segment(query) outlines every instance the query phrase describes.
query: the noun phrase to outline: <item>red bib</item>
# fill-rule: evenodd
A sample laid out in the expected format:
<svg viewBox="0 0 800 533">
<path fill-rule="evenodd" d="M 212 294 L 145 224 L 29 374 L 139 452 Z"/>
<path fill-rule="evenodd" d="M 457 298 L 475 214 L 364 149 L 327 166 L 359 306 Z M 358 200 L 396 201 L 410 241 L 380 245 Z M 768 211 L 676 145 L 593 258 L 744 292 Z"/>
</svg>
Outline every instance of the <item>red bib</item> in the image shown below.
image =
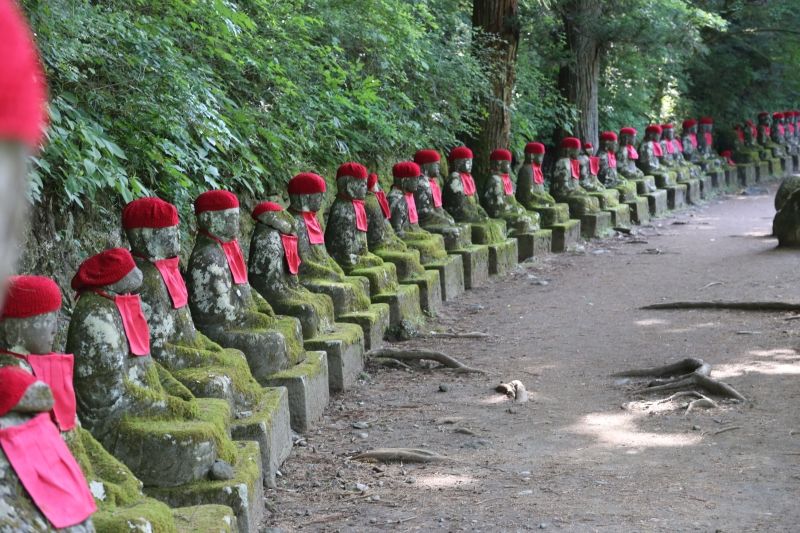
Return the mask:
<svg viewBox="0 0 800 533">
<path fill-rule="evenodd" d="M 299 267 L 302 261 L 301 260 L 298 251 L 298 237 L 294 235 L 288 235 L 282 234 L 280 235 L 284 251 L 285 258 L 289 272 L 293 275 L 296 275 L 299 271 Z"/>
<path fill-rule="evenodd" d="M 750 129 L 751 135 L 754 139 L 757 138 L 758 132 L 757 128 L 755 126 L 751 126 Z"/>
<path fill-rule="evenodd" d="M 534 184 L 541 185 L 544 183 L 544 178 L 541 166 L 536 164 L 537 163 L 532 163 L 533 177 Z"/>
<path fill-rule="evenodd" d="M 471 173 L 459 173 L 463 189 L 465 195 L 471 197 L 476 193 L 476 188 L 474 180 Z"/>
<path fill-rule="evenodd" d="M 39 509 L 55 528 L 61 529 L 81 523 L 96 511 L 96 506 L 83 473 L 47 413 L 43 413 L 23 424 L 8 428 L 0 429 L 0 445 L 28 494 Z"/>
<path fill-rule="evenodd" d="M 627 154 L 629 159 L 634 160 L 638 160 L 639 157 L 636 149 L 633 145 L 629 144 L 630 145 L 626 145 Z"/>
<path fill-rule="evenodd" d="M 597 176 L 599 172 L 599 157 L 595 156 L 589 156 L 589 166 L 590 174 L 594 176 Z"/>
<path fill-rule="evenodd" d="M 795 132 L 795 128 L 793 124 L 789 124 L 785 127 L 788 129 L 791 136 L 794 136 Z M 742 141 L 744 137 L 742 133 Z"/>
<path fill-rule="evenodd" d="M 741 143 L 745 143 L 745 135 L 743 130 L 739 128 L 735 130 L 737 138 Z"/>
<path fill-rule="evenodd" d="M 654 155 L 657 157 L 663 157 L 663 151 L 659 141 L 651 141 L 651 145 L 653 150 Z"/>
<path fill-rule="evenodd" d="M 672 144 L 673 148 L 673 154 L 675 151 L 683 153 L 683 149 L 682 142 L 677 139 L 673 139 L 670 144 Z"/>
<path fill-rule="evenodd" d="M 667 153 L 671 155 L 675 153 L 675 149 L 673 144 L 670 140 L 666 140 L 665 144 L 666 150 Z"/>
<path fill-rule="evenodd" d="M 765 126 L 764 128 L 765 134 L 768 137 L 772 136 L 771 135 L 771 129 L 769 126 Z"/>
<path fill-rule="evenodd" d="M 509 195 L 509 196 L 514 194 L 514 187 L 513 183 L 508 174 L 501 174 L 501 179 L 502 177 L 504 191 L 505 195 Z"/>
<path fill-rule="evenodd" d="M 135 356 L 145 356 L 150 354 L 150 335 L 149 328 L 143 313 L 141 306 L 141 301 L 138 294 L 124 294 L 122 295 L 117 295 L 113 298 L 116 306 L 121 317 L 126 337 L 128 341 L 131 354 Z"/>
<path fill-rule="evenodd" d="M 704 138 L 705 144 L 707 148 L 711 148 L 713 145 L 713 138 L 711 133 L 706 132 L 705 134 L 704 132 Z"/>
<path fill-rule="evenodd" d="M 378 190 L 380 191 L 374 192 L 385 218 L 388 219 L 391 217 L 391 213 L 387 198 L 385 192 L 382 190 Z"/>
<path fill-rule="evenodd" d="M 225 242 L 210 233 L 205 231 L 201 231 L 202 234 L 210 238 L 216 242 L 222 247 L 234 284 L 244 284 L 248 282 L 247 270 L 243 255 L 237 239 Z"/>
<path fill-rule="evenodd" d="M 694 133 L 690 133 L 689 135 L 690 141 L 691 146 L 692 144 L 693 149 L 696 149 L 698 146 L 697 135 Z"/>
<path fill-rule="evenodd" d="M 61 431 L 67 431 L 75 428 L 76 412 L 76 400 L 73 385 L 73 368 L 74 358 L 72 354 L 63 354 L 51 353 L 44 355 L 29 355 L 25 358 L 32 368 L 34 376 L 48 385 L 52 391 L 54 399 L 53 418 Z"/>
<path fill-rule="evenodd" d="M 609 168 L 617 168 L 617 164 L 616 155 L 613 151 L 608 151 L 607 154 L 607 159 Z"/>
<path fill-rule="evenodd" d="M 778 124 L 777 126 L 779 135 L 783 136 L 785 133 L 785 129 L 783 125 L 782 124 Z M 711 134 L 707 134 L 705 135 L 709 135 Z"/>
<path fill-rule="evenodd" d="M 188 299 L 188 292 L 183 278 L 179 270 L 179 257 L 170 258 L 154 261 L 153 263 L 161 275 L 162 279 L 168 290 L 174 309 L 180 309 L 187 305 Z"/>
<path fill-rule="evenodd" d="M 580 162 L 576 159 L 570 159 L 570 164 L 571 176 L 573 180 L 580 180 Z"/>
<path fill-rule="evenodd" d="M 367 217 L 363 200 L 353 199 L 351 201 L 355 212 L 356 220 L 356 226 L 358 230 L 362 232 L 366 232 L 368 228 L 368 224 Z"/>
<path fill-rule="evenodd" d="M 433 203 L 435 208 L 441 208 L 443 204 L 442 203 L 442 193 L 436 178 L 429 178 L 429 183 L 433 199 Z"/>
<path fill-rule="evenodd" d="M 315 245 L 324 244 L 324 235 L 315 212 L 303 211 L 302 215 L 305 223 L 310 244 Z"/>
<path fill-rule="evenodd" d="M 404 197 L 406 202 L 409 222 L 412 224 L 418 224 L 418 215 L 415 202 L 414 196 L 412 192 L 404 192 Z"/>
</svg>

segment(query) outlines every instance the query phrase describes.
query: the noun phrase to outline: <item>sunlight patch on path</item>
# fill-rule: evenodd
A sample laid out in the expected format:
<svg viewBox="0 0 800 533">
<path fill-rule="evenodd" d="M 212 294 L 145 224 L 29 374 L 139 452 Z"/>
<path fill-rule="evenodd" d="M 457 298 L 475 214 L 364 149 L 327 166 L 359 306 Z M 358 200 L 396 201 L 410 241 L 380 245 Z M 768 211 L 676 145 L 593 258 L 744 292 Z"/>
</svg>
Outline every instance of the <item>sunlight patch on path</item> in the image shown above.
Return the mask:
<svg viewBox="0 0 800 533">
<path fill-rule="evenodd" d="M 581 421 L 567 429 L 576 433 L 591 436 L 597 439 L 600 445 L 619 447 L 680 447 L 696 445 L 701 441 L 701 436 L 678 433 L 666 433 L 662 434 L 638 430 L 635 421 L 643 416 L 631 413 L 592 413 L 583 417 Z"/>
</svg>

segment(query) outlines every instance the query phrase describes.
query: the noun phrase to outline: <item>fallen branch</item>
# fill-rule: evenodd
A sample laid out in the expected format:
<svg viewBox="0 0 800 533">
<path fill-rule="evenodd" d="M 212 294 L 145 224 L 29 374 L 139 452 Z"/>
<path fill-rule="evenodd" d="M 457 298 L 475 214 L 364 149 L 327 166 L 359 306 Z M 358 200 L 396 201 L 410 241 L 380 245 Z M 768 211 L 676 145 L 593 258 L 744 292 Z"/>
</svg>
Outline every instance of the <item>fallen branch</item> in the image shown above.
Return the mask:
<svg viewBox="0 0 800 533">
<path fill-rule="evenodd" d="M 474 331 L 476 332 L 457 333 L 447 332 L 438 332 L 432 331 L 426 337 L 439 338 L 451 338 L 460 339 L 458 338 L 471 339 L 490 338 L 493 336 L 486 333 L 480 332 Z"/>
<path fill-rule="evenodd" d="M 417 463 L 426 463 L 446 460 L 446 457 L 440 455 L 434 452 L 428 450 L 411 448 L 379 448 L 359 453 L 351 458 L 355 460 L 374 460 L 387 463 L 392 462 Z"/>
<path fill-rule="evenodd" d="M 524 384 L 518 380 L 514 380 L 508 383 L 502 383 L 497 386 L 495 390 L 515 400 L 514 402 L 523 403 L 528 401 L 528 394 Z"/>
<path fill-rule="evenodd" d="M 741 427 L 739 426 L 732 426 L 730 427 L 724 428 L 713 433 L 712 435 L 714 436 L 730 431 L 741 429 Z"/>
<path fill-rule="evenodd" d="M 717 402 L 714 401 L 707 397 L 703 396 L 703 397 L 690 402 L 685 411 L 684 416 L 688 416 L 694 409 L 701 408 L 717 408 L 718 406 Z"/>
<path fill-rule="evenodd" d="M 648 305 L 640 308 L 644 310 L 671 310 L 694 309 L 738 310 L 749 311 L 759 311 L 768 312 L 772 311 L 793 312 L 800 312 L 800 304 L 786 302 L 770 301 L 755 302 L 739 301 L 723 302 L 725 301 L 696 301 L 694 302 L 682 301 Z"/>
<path fill-rule="evenodd" d="M 439 363 L 444 367 L 453 369 L 457 372 L 462 373 L 485 373 L 485 371 L 467 366 L 454 358 L 442 352 L 427 350 L 402 350 L 391 348 L 382 348 L 368 352 L 367 357 L 392 359 L 400 361 L 412 361 L 431 360 Z"/>
</svg>

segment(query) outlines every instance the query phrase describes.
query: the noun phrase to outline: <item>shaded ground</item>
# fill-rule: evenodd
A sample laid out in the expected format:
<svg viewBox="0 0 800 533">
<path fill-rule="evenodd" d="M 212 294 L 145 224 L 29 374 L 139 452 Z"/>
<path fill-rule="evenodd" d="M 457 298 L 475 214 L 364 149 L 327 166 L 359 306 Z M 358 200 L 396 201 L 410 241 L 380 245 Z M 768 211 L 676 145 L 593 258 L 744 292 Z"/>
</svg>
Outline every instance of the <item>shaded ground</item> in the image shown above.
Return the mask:
<svg viewBox="0 0 800 533">
<path fill-rule="evenodd" d="M 369 366 L 369 378 L 354 391 L 334 398 L 319 429 L 306 436 L 286 464 L 278 488 L 267 495 L 274 512 L 267 524 L 288 530 L 365 531 L 510 531 L 536 529 L 584 531 L 797 531 L 800 518 L 797 496 L 800 485 L 799 341 L 800 320 L 785 320 L 787 314 L 703 311 L 640 311 L 639 306 L 666 300 L 722 299 L 800 301 L 800 286 L 797 282 L 798 252 L 777 251 L 771 238 L 772 196 L 741 196 L 657 222 L 634 239 L 620 237 L 588 246 L 584 252 L 554 256 L 519 268 L 514 274 L 472 291 L 448 306 L 428 328 L 443 331 L 482 331 L 496 336 L 489 339 L 417 339 L 405 345 L 438 348 L 489 374 L 459 376 L 440 370 L 410 372 Z M 630 387 L 608 376 L 624 369 L 659 365 L 696 355 L 714 364 L 714 376 L 725 379 L 753 402 L 749 405 L 727 404 L 716 410 L 653 413 L 620 407 L 634 399 Z M 448 456 L 451 461 L 430 465 L 373 465 L 348 460 L 356 452 L 383 446 L 424 447 Z M 497 382 L 520 378 L 531 392 L 531 402 L 517 405 L 492 391 Z M 358 421 L 370 425 L 365 430 L 351 427 Z"/>
</svg>

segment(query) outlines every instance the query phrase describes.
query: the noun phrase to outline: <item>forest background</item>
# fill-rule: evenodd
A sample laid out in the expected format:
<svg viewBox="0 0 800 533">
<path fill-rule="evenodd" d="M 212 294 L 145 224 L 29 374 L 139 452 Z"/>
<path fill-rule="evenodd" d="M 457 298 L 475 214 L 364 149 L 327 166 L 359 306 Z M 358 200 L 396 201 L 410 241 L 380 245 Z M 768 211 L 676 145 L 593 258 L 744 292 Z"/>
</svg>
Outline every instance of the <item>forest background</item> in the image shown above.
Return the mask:
<svg viewBox="0 0 800 533">
<path fill-rule="evenodd" d="M 465 142 L 476 150 L 479 173 L 491 148 L 505 146 L 520 156 L 525 143 L 537 139 L 550 145 L 567 132 L 593 140 L 601 130 L 681 119 L 688 116 L 713 115 L 720 146 L 732 142 L 731 126 L 760 112 L 800 106 L 800 9 L 795 0 L 129 0 L 21 0 L 41 52 L 50 90 L 50 125 L 46 147 L 35 157 L 30 197 L 35 211 L 23 268 L 53 275 L 76 264 L 77 258 L 119 241 L 120 206 L 138 196 L 155 194 L 178 205 L 187 230 L 191 229 L 191 202 L 198 193 L 213 188 L 230 188 L 249 202 L 280 196 L 290 176 L 311 169 L 329 178 L 339 163 L 358 160 L 387 179 L 391 165 L 428 146 L 443 150 Z"/>
</svg>

